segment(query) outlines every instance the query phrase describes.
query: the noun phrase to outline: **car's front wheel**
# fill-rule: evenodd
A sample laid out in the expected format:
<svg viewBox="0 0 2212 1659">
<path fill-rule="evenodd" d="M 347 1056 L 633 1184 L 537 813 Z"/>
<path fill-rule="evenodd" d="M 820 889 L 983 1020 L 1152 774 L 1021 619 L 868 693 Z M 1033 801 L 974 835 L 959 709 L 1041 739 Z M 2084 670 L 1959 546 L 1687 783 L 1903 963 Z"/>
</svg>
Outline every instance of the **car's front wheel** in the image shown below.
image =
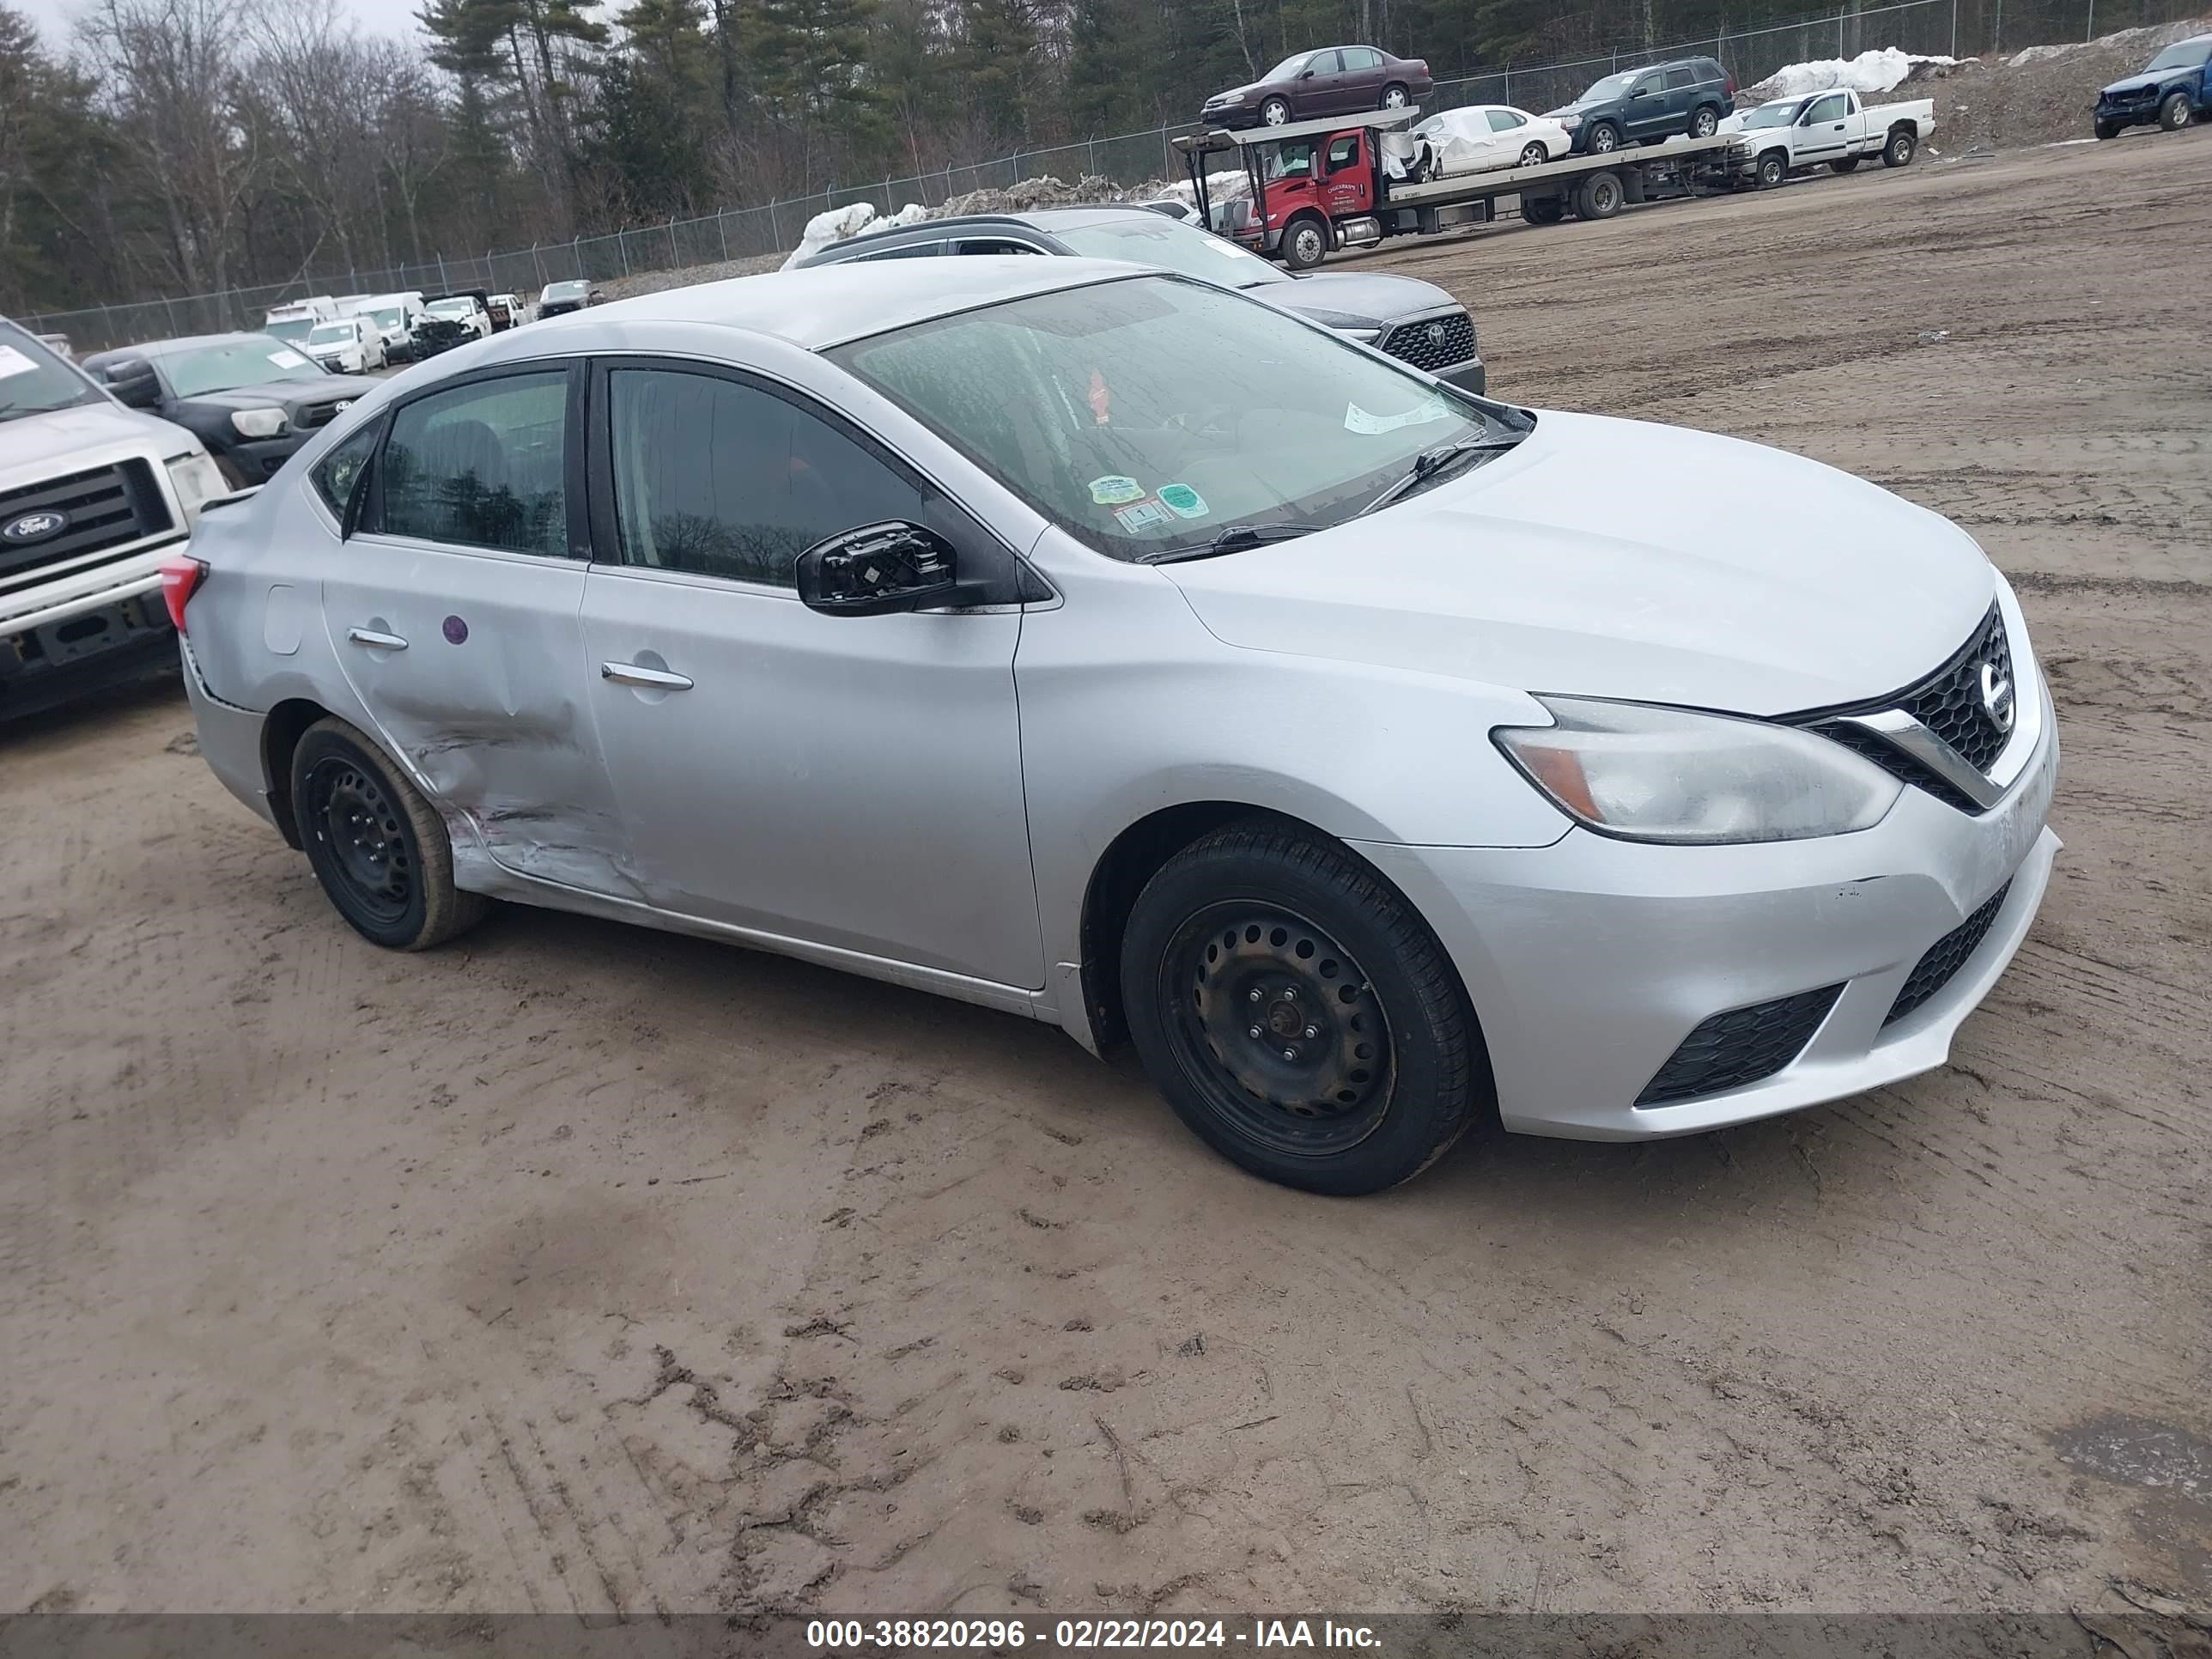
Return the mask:
<svg viewBox="0 0 2212 1659">
<path fill-rule="evenodd" d="M 290 796 L 295 821 L 313 871 L 335 908 L 362 936 L 386 948 L 405 951 L 428 950 L 473 926 L 488 909 L 488 900 L 454 887 L 451 843 L 443 822 L 408 779 L 355 726 L 328 716 L 307 728 L 293 751 Z"/>
<path fill-rule="evenodd" d="M 1425 921 L 1380 875 L 1338 843 L 1288 822 L 1253 817 L 1217 830 L 1170 859 L 1140 893 L 1124 936 L 1121 983 L 1133 1042 L 1153 1081 L 1188 1126 L 1223 1155 L 1261 1177 L 1313 1192 L 1357 1196 L 1395 1186 L 1425 1170 L 1491 1106 L 1487 1073 L 1454 969 Z"/>
<path fill-rule="evenodd" d="M 2107 141 L 2117 137 L 2122 130 L 2119 123 L 2098 120 L 2094 124 L 2094 137 L 2100 141 Z"/>
<path fill-rule="evenodd" d="M 1328 252 L 1329 237 L 1327 224 L 1317 214 L 1308 213 L 1293 219 L 1284 233 L 1281 248 L 1284 263 L 1291 270 L 1304 271 L 1319 264 Z"/>
<path fill-rule="evenodd" d="M 1271 97 L 1263 103 L 1260 110 L 1260 118 L 1262 125 L 1268 126 L 1279 126 L 1286 125 L 1291 121 L 1291 112 L 1286 100 L 1279 97 Z"/>
<path fill-rule="evenodd" d="M 2177 91 L 2169 94 L 2162 102 L 2160 108 L 2160 125 L 2166 131 L 2178 131 L 2190 125 L 2192 112 L 2189 94 L 2185 91 Z"/>
<path fill-rule="evenodd" d="M 1609 154 L 1619 149 L 1621 140 L 1620 130 L 1609 122 L 1599 122 L 1591 128 L 1587 143 L 1589 152 L 1595 154 Z"/>
</svg>

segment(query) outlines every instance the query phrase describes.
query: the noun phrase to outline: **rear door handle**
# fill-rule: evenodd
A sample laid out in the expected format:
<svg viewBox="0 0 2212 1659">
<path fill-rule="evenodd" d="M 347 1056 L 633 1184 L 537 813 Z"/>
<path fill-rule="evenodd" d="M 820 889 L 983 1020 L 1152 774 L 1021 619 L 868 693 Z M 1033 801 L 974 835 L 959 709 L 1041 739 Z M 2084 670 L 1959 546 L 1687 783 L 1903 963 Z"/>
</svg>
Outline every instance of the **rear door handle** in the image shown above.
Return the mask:
<svg viewBox="0 0 2212 1659">
<path fill-rule="evenodd" d="M 359 627 L 349 628 L 347 637 L 351 642 L 366 647 L 393 651 L 403 651 L 408 648 L 408 641 L 403 637 L 392 634 Z"/>
<path fill-rule="evenodd" d="M 694 683 L 689 677 L 640 665 L 610 661 L 601 663 L 603 678 L 615 684 L 669 690 L 690 689 Z"/>
</svg>

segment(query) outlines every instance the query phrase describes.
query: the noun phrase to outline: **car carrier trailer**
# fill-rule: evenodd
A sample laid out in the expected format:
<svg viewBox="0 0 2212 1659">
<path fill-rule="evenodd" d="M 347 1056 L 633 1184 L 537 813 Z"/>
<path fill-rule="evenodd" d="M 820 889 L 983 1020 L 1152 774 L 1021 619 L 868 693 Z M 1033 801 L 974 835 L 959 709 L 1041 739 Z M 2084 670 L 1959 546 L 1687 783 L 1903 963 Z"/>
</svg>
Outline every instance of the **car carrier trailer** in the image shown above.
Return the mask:
<svg viewBox="0 0 2212 1659">
<path fill-rule="evenodd" d="M 1425 179 L 1419 149 L 1403 130 L 1420 112 L 1411 107 L 1241 131 L 1206 130 L 1173 141 L 1186 158 L 1200 222 L 1297 270 L 1310 268 L 1336 247 L 1370 246 L 1395 235 L 1425 234 L 1495 220 L 1500 198 L 1517 196 L 1523 220 L 1533 224 L 1557 223 L 1570 213 L 1583 219 L 1607 219 L 1628 204 L 1689 195 L 1702 187 L 1723 187 L 1732 136 L 1673 138 L 1656 145 L 1443 178 Z M 1247 182 L 1248 196 L 1214 203 L 1207 174 L 1213 159 L 1231 156 Z"/>
</svg>

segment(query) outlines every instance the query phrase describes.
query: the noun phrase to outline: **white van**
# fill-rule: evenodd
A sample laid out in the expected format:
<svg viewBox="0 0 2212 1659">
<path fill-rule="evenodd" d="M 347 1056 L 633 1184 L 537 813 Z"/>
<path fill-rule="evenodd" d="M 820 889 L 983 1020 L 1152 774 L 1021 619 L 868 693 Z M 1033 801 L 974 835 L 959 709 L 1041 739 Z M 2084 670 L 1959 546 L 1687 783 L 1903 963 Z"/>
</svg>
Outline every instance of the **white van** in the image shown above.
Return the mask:
<svg viewBox="0 0 2212 1659">
<path fill-rule="evenodd" d="M 0 720 L 176 665 L 178 647 L 162 590 L 163 562 L 183 553 L 203 503 L 228 489 L 199 441 L 180 426 L 123 406 L 105 389 L 16 325 L 0 319 L 0 402 L 9 412 L 0 428 Z"/>
<path fill-rule="evenodd" d="M 336 319 L 340 314 L 335 297 L 322 295 L 279 305 L 267 310 L 263 331 L 283 341 L 297 349 L 317 324 Z"/>
<path fill-rule="evenodd" d="M 414 330 L 427 315 L 423 295 L 420 289 L 369 296 L 362 300 L 353 313 L 369 318 L 384 337 L 387 361 L 397 363 L 414 360 Z"/>
</svg>

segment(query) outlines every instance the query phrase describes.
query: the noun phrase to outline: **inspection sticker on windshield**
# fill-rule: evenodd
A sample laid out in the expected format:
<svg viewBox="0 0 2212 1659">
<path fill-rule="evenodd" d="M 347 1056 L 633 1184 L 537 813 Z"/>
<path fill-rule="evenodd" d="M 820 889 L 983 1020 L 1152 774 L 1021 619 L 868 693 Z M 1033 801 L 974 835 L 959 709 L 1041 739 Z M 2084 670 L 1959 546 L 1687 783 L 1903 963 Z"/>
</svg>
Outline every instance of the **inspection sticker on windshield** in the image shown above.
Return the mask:
<svg viewBox="0 0 2212 1659">
<path fill-rule="evenodd" d="M 1158 501 L 1181 519 L 1196 519 L 1206 516 L 1210 510 L 1203 497 L 1192 487 L 1180 483 L 1162 485 L 1158 492 Z"/>
<path fill-rule="evenodd" d="M 269 361 L 278 367 L 289 368 L 302 366 L 308 361 L 306 357 L 287 348 L 267 354 Z"/>
<path fill-rule="evenodd" d="M 1449 418 L 1450 413 L 1441 397 L 1432 397 L 1413 409 L 1402 414 L 1385 416 L 1371 414 L 1354 404 L 1348 404 L 1344 423 L 1346 430 L 1364 434 L 1378 434 L 1407 427 Z"/>
<path fill-rule="evenodd" d="M 10 345 L 0 344 L 0 378 L 7 378 L 33 371 L 38 367 L 28 356 Z"/>
<path fill-rule="evenodd" d="M 1088 487 L 1094 503 L 1110 506 L 1139 501 L 1146 495 L 1146 490 L 1133 479 L 1124 476 L 1110 475 L 1092 480 Z"/>
<path fill-rule="evenodd" d="M 1174 522 L 1174 515 L 1157 501 L 1148 499 L 1116 508 L 1115 516 L 1126 531 L 1134 533 Z"/>
</svg>

